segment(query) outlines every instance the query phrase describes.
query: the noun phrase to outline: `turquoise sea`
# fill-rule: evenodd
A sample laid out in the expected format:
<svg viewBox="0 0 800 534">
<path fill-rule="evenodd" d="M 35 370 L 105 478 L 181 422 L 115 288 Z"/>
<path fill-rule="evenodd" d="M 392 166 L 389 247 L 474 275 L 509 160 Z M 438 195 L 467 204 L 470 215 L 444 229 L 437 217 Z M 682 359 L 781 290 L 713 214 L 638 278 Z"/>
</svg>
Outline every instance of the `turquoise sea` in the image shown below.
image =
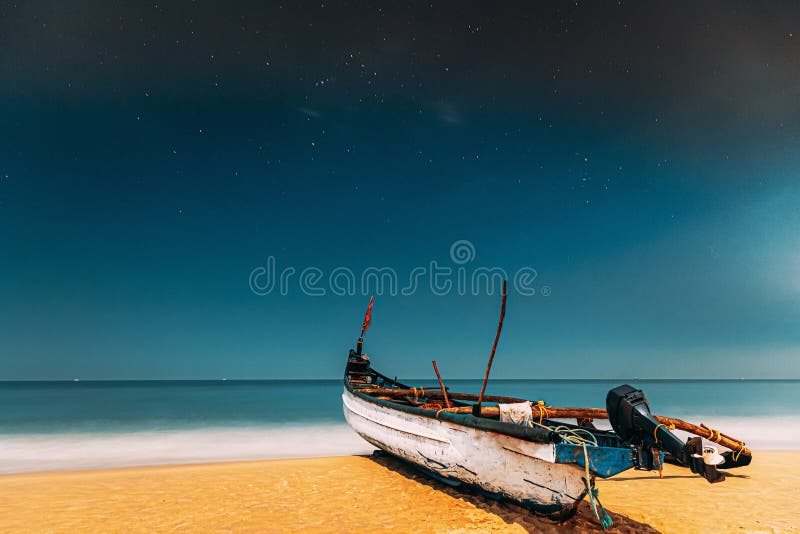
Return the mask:
<svg viewBox="0 0 800 534">
<path fill-rule="evenodd" d="M 45 470 L 290 457 L 301 457 L 367 453 L 373 448 L 350 431 L 344 422 L 341 406 L 341 380 L 286 381 L 219 381 L 126 381 L 0 382 L 0 473 Z M 800 380 L 731 380 L 727 381 L 639 380 L 491 380 L 487 393 L 545 400 L 549 405 L 603 407 L 607 390 L 626 382 L 644 390 L 655 413 L 708 424 L 744 440 L 754 449 L 791 449 L 800 447 L 800 421 L 795 408 L 800 405 Z M 447 384 L 453 391 L 476 392 L 481 388 L 478 380 L 451 380 Z M 436 387 L 432 381 L 401 379 L 411 385 Z"/>
</svg>

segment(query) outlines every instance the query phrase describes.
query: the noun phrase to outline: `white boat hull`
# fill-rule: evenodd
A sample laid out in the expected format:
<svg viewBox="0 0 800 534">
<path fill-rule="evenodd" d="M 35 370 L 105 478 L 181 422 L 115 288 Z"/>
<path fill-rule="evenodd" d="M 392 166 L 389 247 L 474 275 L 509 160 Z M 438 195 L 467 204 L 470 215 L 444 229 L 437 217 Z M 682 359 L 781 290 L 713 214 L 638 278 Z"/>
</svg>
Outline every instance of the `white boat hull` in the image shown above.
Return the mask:
<svg viewBox="0 0 800 534">
<path fill-rule="evenodd" d="M 510 436 L 473 428 L 397 410 L 365 400 L 345 389 L 343 396 L 343 407 L 345 418 L 354 431 L 371 444 L 393 455 L 422 467 L 442 477 L 467 483 L 517 502 L 538 512 L 555 513 L 574 507 L 585 495 L 584 470 L 576 464 L 555 464 L 555 445 L 531 442 Z"/>
</svg>

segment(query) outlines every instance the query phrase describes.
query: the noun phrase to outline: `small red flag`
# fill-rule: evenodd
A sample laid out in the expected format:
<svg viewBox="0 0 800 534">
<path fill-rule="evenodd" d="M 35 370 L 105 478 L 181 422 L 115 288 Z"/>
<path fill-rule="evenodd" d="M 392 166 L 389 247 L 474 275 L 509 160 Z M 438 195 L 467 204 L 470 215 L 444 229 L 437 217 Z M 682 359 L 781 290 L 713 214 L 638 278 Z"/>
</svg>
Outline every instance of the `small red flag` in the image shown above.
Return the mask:
<svg viewBox="0 0 800 534">
<path fill-rule="evenodd" d="M 362 327 L 361 336 L 363 337 L 364 333 L 366 332 L 370 325 L 371 319 L 371 313 L 374 301 L 374 292 L 371 296 L 366 312 L 364 320 Z"/>
</svg>

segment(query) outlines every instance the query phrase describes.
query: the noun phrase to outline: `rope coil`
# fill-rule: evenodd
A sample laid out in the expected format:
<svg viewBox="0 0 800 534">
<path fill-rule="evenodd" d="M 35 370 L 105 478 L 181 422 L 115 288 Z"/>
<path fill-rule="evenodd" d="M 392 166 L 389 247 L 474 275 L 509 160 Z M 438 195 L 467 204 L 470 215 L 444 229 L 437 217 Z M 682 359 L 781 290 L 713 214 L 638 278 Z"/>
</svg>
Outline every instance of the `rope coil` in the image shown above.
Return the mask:
<svg viewBox="0 0 800 534">
<path fill-rule="evenodd" d="M 544 418 L 549 418 L 548 407 L 544 400 L 539 400 L 533 405 L 538 408 L 539 412 L 539 424 L 541 425 Z"/>
<path fill-rule="evenodd" d="M 588 445 L 596 447 L 598 446 L 597 438 L 593 433 L 588 430 L 577 428 L 571 428 L 565 425 L 553 426 L 546 425 L 533 421 L 529 421 L 530 426 L 535 426 L 557 433 L 563 442 L 575 445 Z"/>
</svg>

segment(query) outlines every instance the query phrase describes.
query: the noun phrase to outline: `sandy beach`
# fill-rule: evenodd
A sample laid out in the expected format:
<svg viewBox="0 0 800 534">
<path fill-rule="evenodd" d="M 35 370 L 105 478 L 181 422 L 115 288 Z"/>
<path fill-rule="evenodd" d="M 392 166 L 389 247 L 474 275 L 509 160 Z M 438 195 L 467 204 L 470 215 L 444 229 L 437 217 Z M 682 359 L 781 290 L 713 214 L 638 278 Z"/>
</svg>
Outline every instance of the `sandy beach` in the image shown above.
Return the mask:
<svg viewBox="0 0 800 534">
<path fill-rule="evenodd" d="M 0 476 L 0 532 L 63 532 L 81 530 L 108 532 L 224 531 L 241 532 L 350 532 L 373 526 L 393 532 L 591 532 L 600 530 L 585 501 L 574 519 L 560 525 L 534 516 L 512 504 L 497 502 L 467 490 L 448 488 L 391 458 L 345 457 L 245 462 L 10 475 Z M 614 479 L 599 482 L 601 500 L 614 518 L 613 532 L 797 532 L 800 516 L 795 498 L 800 484 L 799 452 L 758 452 L 752 465 L 731 473 L 725 482 L 713 486 L 686 471 L 668 465 L 660 481 L 656 473 L 630 471 Z"/>
</svg>

